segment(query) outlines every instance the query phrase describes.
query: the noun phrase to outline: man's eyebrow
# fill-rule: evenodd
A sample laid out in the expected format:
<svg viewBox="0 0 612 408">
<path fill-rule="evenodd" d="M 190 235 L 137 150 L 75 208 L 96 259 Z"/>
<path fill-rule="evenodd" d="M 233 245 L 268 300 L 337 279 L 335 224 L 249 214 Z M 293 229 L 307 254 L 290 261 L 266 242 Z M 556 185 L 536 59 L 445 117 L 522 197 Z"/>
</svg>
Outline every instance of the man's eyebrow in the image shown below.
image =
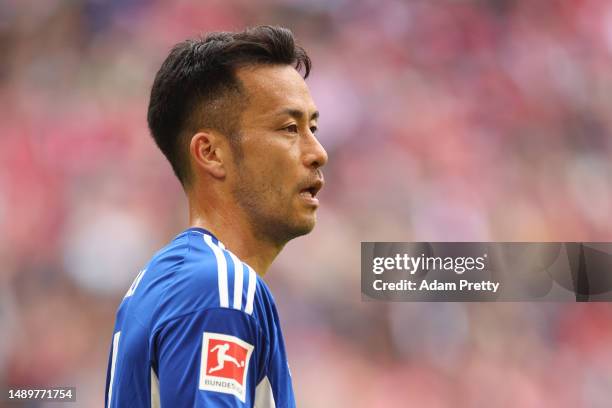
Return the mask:
<svg viewBox="0 0 612 408">
<path fill-rule="evenodd" d="M 297 109 L 288 108 L 281 111 L 276 115 L 288 115 L 293 117 L 297 119 L 301 119 L 306 116 L 305 115 L 304 111 Z M 319 111 L 314 111 L 311 115 L 309 120 L 315 120 L 319 118 Z"/>
</svg>

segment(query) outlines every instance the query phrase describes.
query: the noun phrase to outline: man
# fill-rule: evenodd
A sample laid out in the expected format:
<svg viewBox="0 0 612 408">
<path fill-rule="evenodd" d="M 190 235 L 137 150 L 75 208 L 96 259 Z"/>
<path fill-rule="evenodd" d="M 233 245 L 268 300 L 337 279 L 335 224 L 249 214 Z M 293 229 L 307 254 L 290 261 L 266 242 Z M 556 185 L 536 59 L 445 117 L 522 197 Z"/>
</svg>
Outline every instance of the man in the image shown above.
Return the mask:
<svg viewBox="0 0 612 408">
<path fill-rule="evenodd" d="M 181 182 L 188 198 L 190 227 L 157 253 L 136 278 L 119 307 L 112 343 L 107 375 L 106 402 L 107 407 L 294 407 L 295 403 L 283 339 L 273 298 L 262 278 L 287 241 L 311 231 L 316 221 L 317 193 L 324 184 L 320 169 L 327 161 L 327 154 L 316 138 L 318 112 L 304 81 L 310 70 L 310 60 L 302 48 L 296 46 L 291 31 L 280 27 L 260 26 L 237 33 L 213 33 L 204 39 L 185 41 L 175 46 L 158 72 L 152 88 L 148 117 L 151 133 Z M 303 67 L 304 79 L 298 72 Z"/>
</svg>

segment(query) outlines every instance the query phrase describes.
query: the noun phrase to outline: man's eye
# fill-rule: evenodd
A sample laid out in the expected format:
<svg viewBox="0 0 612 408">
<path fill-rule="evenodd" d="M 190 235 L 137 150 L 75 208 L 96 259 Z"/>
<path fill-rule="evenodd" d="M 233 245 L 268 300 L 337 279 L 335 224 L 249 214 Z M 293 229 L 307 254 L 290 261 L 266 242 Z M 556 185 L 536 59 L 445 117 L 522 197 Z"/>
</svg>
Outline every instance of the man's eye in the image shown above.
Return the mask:
<svg viewBox="0 0 612 408">
<path fill-rule="evenodd" d="M 297 133 L 298 131 L 298 126 L 295 124 L 293 124 L 286 127 L 285 126 L 285 130 L 286 130 L 292 133 Z"/>
</svg>

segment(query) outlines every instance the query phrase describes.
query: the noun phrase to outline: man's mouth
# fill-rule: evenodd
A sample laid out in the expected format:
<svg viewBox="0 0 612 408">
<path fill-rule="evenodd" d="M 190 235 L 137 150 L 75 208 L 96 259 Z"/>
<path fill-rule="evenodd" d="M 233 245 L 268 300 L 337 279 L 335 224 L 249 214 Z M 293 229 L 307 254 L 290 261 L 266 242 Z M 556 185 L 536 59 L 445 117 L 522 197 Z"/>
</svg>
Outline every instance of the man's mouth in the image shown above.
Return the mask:
<svg viewBox="0 0 612 408">
<path fill-rule="evenodd" d="M 316 179 L 312 181 L 305 185 L 305 187 L 301 189 L 299 194 L 303 197 L 317 204 L 318 204 L 318 199 L 316 199 L 316 194 L 320 191 L 324 184 L 323 179 Z"/>
<path fill-rule="evenodd" d="M 324 183 L 322 179 L 317 179 L 311 183 L 301 190 L 300 189 L 300 194 L 312 196 L 310 197 L 315 198 L 317 194 L 323 186 Z"/>
</svg>

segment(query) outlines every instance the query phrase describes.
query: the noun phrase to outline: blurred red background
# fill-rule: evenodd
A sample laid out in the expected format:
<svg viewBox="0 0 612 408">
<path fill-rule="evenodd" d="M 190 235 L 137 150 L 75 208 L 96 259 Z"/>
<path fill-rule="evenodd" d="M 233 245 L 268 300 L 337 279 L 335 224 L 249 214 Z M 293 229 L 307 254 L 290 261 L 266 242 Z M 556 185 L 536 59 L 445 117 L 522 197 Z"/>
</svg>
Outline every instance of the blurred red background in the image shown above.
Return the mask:
<svg viewBox="0 0 612 408">
<path fill-rule="evenodd" d="M 154 75 L 173 43 L 211 30 L 240 30 L 251 24 L 278 24 L 291 28 L 312 57 L 314 68 L 308 83 L 321 113 L 319 135 L 330 156 L 317 229 L 309 236 L 290 242 L 266 277 L 279 304 L 299 407 L 609 407 L 612 400 L 612 309 L 608 304 L 500 303 L 495 304 L 369 303 L 360 298 L 360 241 L 599 241 L 612 241 L 612 3 L 604 0 L 532 1 L 505 0 L 373 1 L 323 0 L 215 1 L 3 1 L 0 5 L 0 369 L 0 384 L 22 387 L 37 385 L 77 386 L 78 407 L 101 407 L 115 310 L 138 270 L 156 250 L 187 226 L 186 203 L 179 185 L 146 130 L 146 106 Z"/>
</svg>

